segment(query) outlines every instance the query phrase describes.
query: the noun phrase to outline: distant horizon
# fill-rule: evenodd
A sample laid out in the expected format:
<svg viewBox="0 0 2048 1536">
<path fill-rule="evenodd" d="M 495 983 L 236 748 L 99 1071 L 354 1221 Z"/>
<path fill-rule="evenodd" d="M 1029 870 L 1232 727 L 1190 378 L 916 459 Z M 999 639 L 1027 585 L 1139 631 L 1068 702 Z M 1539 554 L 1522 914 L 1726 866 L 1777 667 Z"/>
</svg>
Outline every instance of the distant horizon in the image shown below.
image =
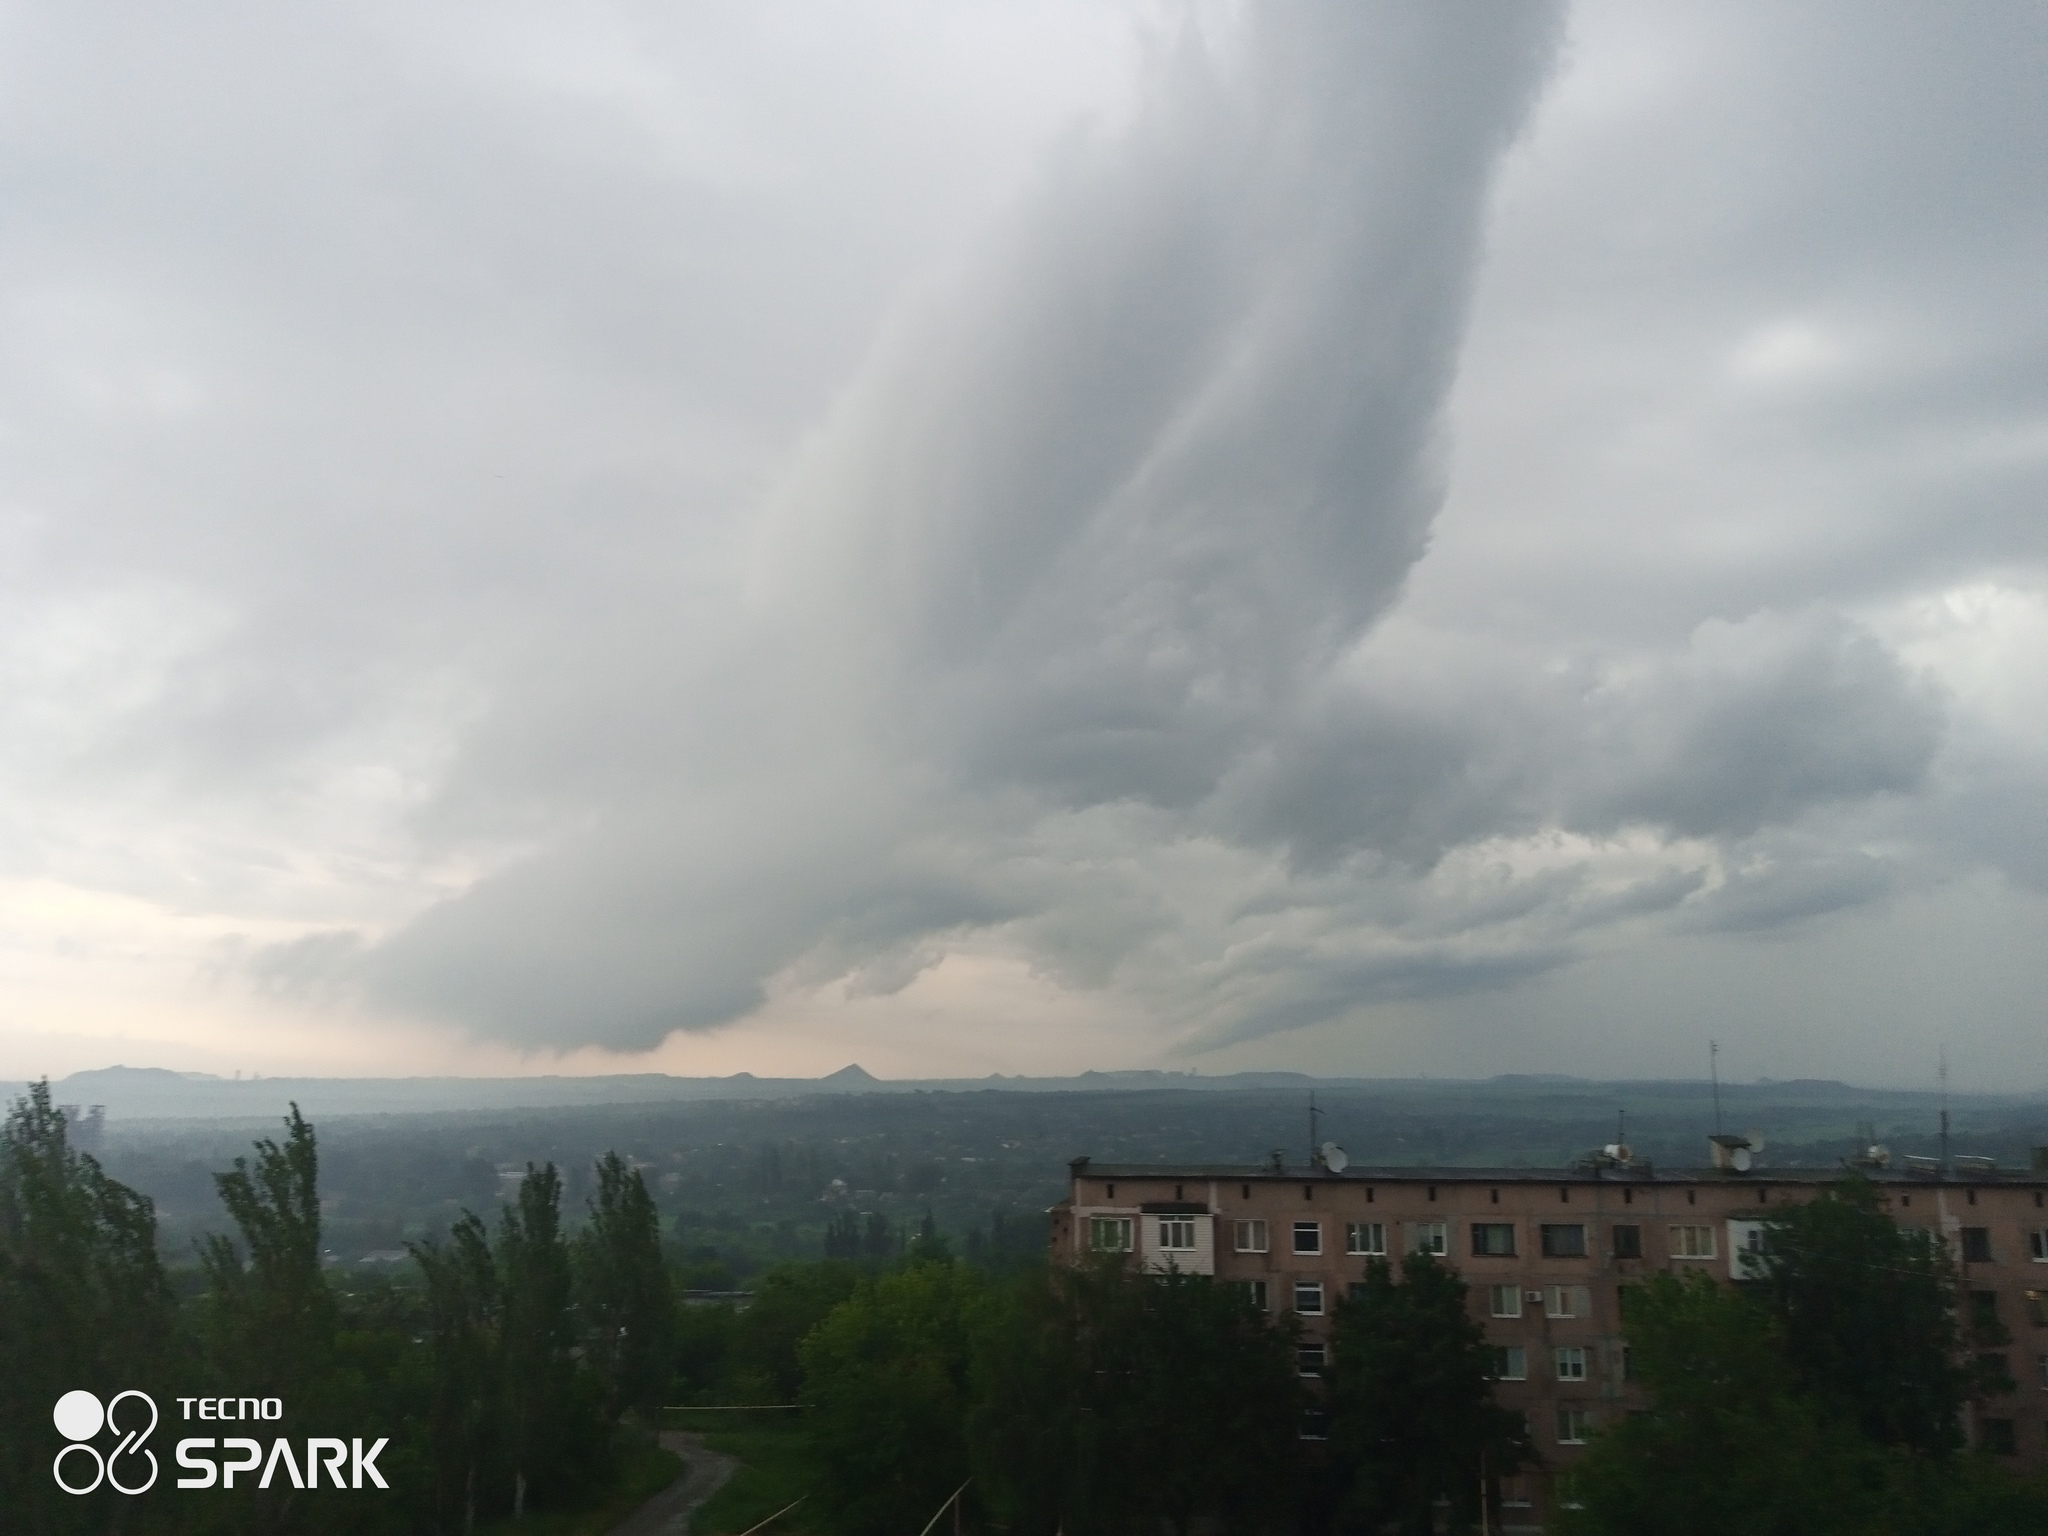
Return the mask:
<svg viewBox="0 0 2048 1536">
<path fill-rule="evenodd" d="M 1707 1075 L 1660 1074 L 1601 1076 L 1582 1073 L 1504 1072 L 1471 1076 L 1436 1073 L 1381 1074 L 1306 1071 L 1280 1067 L 1254 1067 L 1206 1072 L 1193 1068 L 1088 1068 L 1066 1073 L 991 1073 L 976 1075 L 884 1076 L 854 1063 L 817 1075 L 760 1073 L 744 1070 L 720 1074 L 681 1074 L 662 1071 L 356 1074 L 330 1073 L 269 1073 L 225 1074 L 118 1063 L 46 1077 L 50 1084 L 120 1074 L 146 1079 L 225 1085 L 264 1083 L 511 1083 L 532 1081 L 595 1082 L 610 1080 L 656 1080 L 683 1083 L 787 1083 L 870 1082 L 886 1085 L 1079 1082 L 1089 1078 L 1221 1082 L 1255 1079 L 1291 1080 L 1311 1084 L 1584 1084 L 1600 1086 L 1655 1085 L 1711 1087 L 1714 1081 Z M 1763 1087 L 1825 1087 L 1899 1095 L 2024 1098 L 2048 1095 L 2048 1087 L 1992 1089 L 1888 1084 L 1825 1076 L 1758 1077 L 1743 1079 L 1724 1077 L 1718 1083 L 1723 1090 Z M 19 1086 L 46 1079 L 40 1076 L 0 1078 L 0 1084 Z"/>
</svg>

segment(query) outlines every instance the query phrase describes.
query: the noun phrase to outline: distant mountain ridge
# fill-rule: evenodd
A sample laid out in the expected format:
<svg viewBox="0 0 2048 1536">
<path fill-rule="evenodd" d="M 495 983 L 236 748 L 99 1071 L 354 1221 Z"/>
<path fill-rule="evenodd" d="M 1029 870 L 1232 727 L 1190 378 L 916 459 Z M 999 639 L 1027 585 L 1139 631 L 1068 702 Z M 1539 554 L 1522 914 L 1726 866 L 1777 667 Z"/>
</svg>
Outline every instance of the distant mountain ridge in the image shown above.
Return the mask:
<svg viewBox="0 0 2048 1536">
<path fill-rule="evenodd" d="M 1292 1071 L 1258 1071 L 1211 1075 L 1150 1069 L 1094 1070 L 1067 1077 L 1005 1077 L 883 1080 L 851 1064 L 822 1078 L 770 1078 L 743 1072 L 724 1077 L 681 1077 L 658 1073 L 496 1078 L 426 1077 L 360 1078 L 276 1077 L 237 1079 L 151 1067 L 116 1066 L 82 1071 L 52 1083 L 52 1096 L 58 1104 L 105 1105 L 109 1121 L 273 1119 L 296 1101 L 309 1116 L 405 1114 L 486 1110 L 784 1099 L 816 1095 L 935 1093 L 1033 1093 L 1369 1090 L 1379 1093 L 1431 1095 L 1449 1093 L 1477 1099 L 1584 1096 L 1606 1100 L 1625 1094 L 1639 1100 L 1691 1095 L 1706 1086 L 1691 1080 L 1604 1081 L 1555 1075 L 1513 1074 L 1486 1079 L 1323 1077 Z M 1723 1085 L 1724 1094 L 1844 1101 L 1878 1095 L 1901 1102 L 1934 1096 L 1909 1090 L 1869 1090 L 1832 1080 Z M 0 1095 L 10 1101 L 27 1090 L 25 1084 L 0 1084 Z M 2041 1094 L 1964 1096 L 2024 1100 Z"/>
</svg>

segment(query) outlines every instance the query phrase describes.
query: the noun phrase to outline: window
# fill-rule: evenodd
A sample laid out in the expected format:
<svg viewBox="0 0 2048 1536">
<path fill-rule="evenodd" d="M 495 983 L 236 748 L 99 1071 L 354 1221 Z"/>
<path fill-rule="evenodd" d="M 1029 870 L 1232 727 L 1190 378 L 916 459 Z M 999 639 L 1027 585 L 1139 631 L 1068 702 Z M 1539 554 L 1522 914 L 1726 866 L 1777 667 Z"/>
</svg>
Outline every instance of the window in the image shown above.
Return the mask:
<svg viewBox="0 0 2048 1536">
<path fill-rule="evenodd" d="M 1984 1227 L 1963 1227 L 1961 1231 L 1961 1253 L 1964 1261 L 1970 1263 L 1989 1263 L 1993 1261 L 1989 1229 Z"/>
<path fill-rule="evenodd" d="M 1097 1252 L 1128 1252 L 1132 1250 L 1133 1223 L 1130 1217 L 1096 1217 L 1091 1219 L 1091 1247 Z"/>
<path fill-rule="evenodd" d="M 1589 1437 L 1593 1426 L 1593 1418 L 1589 1411 L 1577 1408 L 1559 1408 L 1557 1412 L 1557 1437 L 1560 1444 L 1584 1444 Z"/>
<path fill-rule="evenodd" d="M 2048 1353 L 2038 1357 L 2037 1365 L 2040 1385 L 2043 1390 L 2048 1390 Z"/>
<path fill-rule="evenodd" d="M 1238 1281 L 1253 1308 L 1262 1313 L 1266 1312 L 1268 1305 L 1268 1293 L 1267 1282 L 1263 1280 Z"/>
<path fill-rule="evenodd" d="M 1322 1441 L 1327 1439 L 1329 1418 L 1327 1410 L 1317 1407 L 1311 1407 L 1303 1411 L 1300 1439 L 1312 1441 Z"/>
<path fill-rule="evenodd" d="M 2017 1448 L 2014 1421 L 2008 1419 L 1985 1419 L 1980 1422 L 1980 1445 L 1983 1450 L 1993 1455 L 2012 1456 L 2017 1455 Z"/>
<path fill-rule="evenodd" d="M 2040 1290 L 2030 1290 L 2025 1293 L 2025 1300 L 2029 1323 L 2036 1327 L 2048 1327 L 2048 1293 Z"/>
<path fill-rule="evenodd" d="M 1239 1220 L 1234 1223 L 1234 1250 L 1241 1253 L 1263 1253 L 1268 1251 L 1268 1236 L 1267 1223 L 1263 1220 Z"/>
<path fill-rule="evenodd" d="M 1714 1259 L 1717 1253 L 1714 1230 L 1711 1226 L 1675 1225 L 1670 1228 L 1670 1254 L 1672 1258 L 1689 1259 Z"/>
<path fill-rule="evenodd" d="M 2008 1356 L 2001 1352 L 1986 1352 L 1977 1354 L 1977 1364 L 1986 1390 L 2002 1394 L 2013 1387 Z"/>
<path fill-rule="evenodd" d="M 1162 1218 L 1159 1222 L 1159 1247 L 1161 1251 L 1180 1252 L 1193 1252 L 1196 1247 L 1196 1224 L 1192 1218 Z"/>
<path fill-rule="evenodd" d="M 1613 1252 L 1615 1259 L 1640 1259 L 1643 1255 L 1641 1227 L 1636 1225 L 1616 1225 L 1612 1228 Z"/>
<path fill-rule="evenodd" d="M 1590 1288 L 1583 1286 L 1552 1286 L 1547 1289 L 1546 1313 L 1553 1318 L 1580 1318 L 1590 1316 Z"/>
<path fill-rule="evenodd" d="M 1448 1250 L 1447 1223 L 1440 1222 L 1409 1222 L 1409 1252 L 1445 1256 Z"/>
<path fill-rule="evenodd" d="M 1582 1224 L 1543 1224 L 1541 1228 L 1541 1252 L 1546 1257 L 1582 1257 L 1586 1255 L 1585 1229 Z"/>
<path fill-rule="evenodd" d="M 1494 1350 L 1494 1379 L 1505 1381 L 1522 1381 L 1527 1379 L 1527 1359 L 1525 1346 L 1496 1346 Z"/>
<path fill-rule="evenodd" d="M 1319 1376 L 1326 1365 L 1326 1353 L 1325 1346 L 1319 1343 L 1302 1343 L 1297 1348 L 1298 1368 L 1301 1375 L 1308 1376 Z"/>
<path fill-rule="evenodd" d="M 1294 1285 L 1294 1311 L 1304 1315 L 1321 1315 L 1324 1310 L 1324 1289 L 1320 1282 L 1296 1281 Z"/>
<path fill-rule="evenodd" d="M 1558 1381 L 1584 1381 L 1587 1376 L 1587 1351 L 1584 1347 L 1566 1346 L 1554 1349 L 1555 1373 Z"/>
<path fill-rule="evenodd" d="M 1517 1285 L 1494 1285 L 1489 1288 L 1490 1315 L 1497 1318 L 1519 1318 L 1522 1314 L 1522 1289 Z"/>
<path fill-rule="evenodd" d="M 2029 1232 L 2029 1238 L 2031 1257 L 2034 1262 L 2048 1263 L 2048 1229 L 2036 1229 Z"/>
<path fill-rule="evenodd" d="M 1982 1329 L 1996 1328 L 1999 1324 L 1997 1292 L 1980 1290 L 1970 1293 L 1970 1321 L 1976 1327 Z"/>
<path fill-rule="evenodd" d="M 1473 1223 L 1471 1229 L 1471 1250 L 1474 1256 L 1498 1256 L 1511 1257 L 1515 1255 L 1514 1226 L 1508 1223 Z"/>
<path fill-rule="evenodd" d="M 1293 1224 L 1293 1252 L 1297 1254 L 1316 1255 L 1322 1252 L 1320 1223 L 1312 1221 L 1298 1221 Z"/>
<path fill-rule="evenodd" d="M 1387 1253 L 1384 1223 L 1375 1222 L 1346 1223 L 1346 1243 L 1347 1253 L 1352 1255 L 1383 1256 Z"/>
</svg>

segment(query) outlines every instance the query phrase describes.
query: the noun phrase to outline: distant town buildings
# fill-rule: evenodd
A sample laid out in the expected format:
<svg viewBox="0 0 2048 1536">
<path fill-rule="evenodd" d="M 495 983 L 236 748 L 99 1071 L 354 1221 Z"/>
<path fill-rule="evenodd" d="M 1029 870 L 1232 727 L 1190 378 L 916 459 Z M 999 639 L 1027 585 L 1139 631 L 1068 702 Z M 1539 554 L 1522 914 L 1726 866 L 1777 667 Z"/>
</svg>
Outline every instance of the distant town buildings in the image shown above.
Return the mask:
<svg viewBox="0 0 2048 1536">
<path fill-rule="evenodd" d="M 1352 1167 L 1320 1154 L 1308 1167 L 1263 1166 L 1098 1164 L 1083 1156 L 1072 1161 L 1069 1196 L 1052 1210 L 1049 1239 L 1054 1258 L 1071 1264 L 1114 1252 L 1152 1271 L 1179 1269 L 1242 1285 L 1262 1310 L 1296 1316 L 1303 1375 L 1318 1376 L 1327 1360 L 1331 1314 L 1376 1257 L 1395 1262 L 1415 1250 L 1441 1257 L 1460 1271 L 1496 1355 L 1498 1401 L 1525 1414 L 1546 1469 L 1502 1482 L 1504 1532 L 1541 1530 L 1549 1474 L 1570 1465 L 1596 1426 L 1643 1403 L 1631 1376 L 1620 1316 L 1627 1288 L 1660 1271 L 1698 1270 L 1725 1281 L 1745 1279 L 1763 1244 L 1766 1219 L 1846 1174 L 1759 1168 L 1741 1137 L 1715 1137 L 1708 1168 L 1656 1170 L 1616 1146 L 1568 1170 Z M 1972 1443 L 2036 1469 L 2048 1465 L 2048 1150 L 2025 1173 L 1998 1169 L 1981 1159 L 1861 1167 L 1885 1192 L 1895 1221 L 1937 1232 L 1956 1257 L 1966 1294 L 1965 1321 L 2000 1322 L 2012 1337 L 2006 1367 L 2018 1390 L 1973 1410 Z"/>
</svg>

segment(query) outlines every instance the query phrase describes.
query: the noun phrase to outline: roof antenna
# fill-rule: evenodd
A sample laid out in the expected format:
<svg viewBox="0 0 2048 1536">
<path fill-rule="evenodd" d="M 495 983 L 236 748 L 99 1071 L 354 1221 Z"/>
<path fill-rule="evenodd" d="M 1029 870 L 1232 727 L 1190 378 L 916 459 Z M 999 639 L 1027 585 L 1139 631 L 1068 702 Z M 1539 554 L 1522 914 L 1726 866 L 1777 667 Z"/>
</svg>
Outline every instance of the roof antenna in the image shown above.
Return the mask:
<svg viewBox="0 0 2048 1536">
<path fill-rule="evenodd" d="M 1318 1134 L 1321 1111 L 1316 1107 L 1314 1091 L 1310 1090 L 1308 1116 L 1309 1122 L 1309 1166 L 1313 1168 L 1320 1165 L 1322 1160 L 1318 1150 Z"/>
<path fill-rule="evenodd" d="M 1940 1171 L 1945 1175 L 1949 1172 L 1950 1150 L 1950 1116 L 1948 1100 L 1949 1072 L 1945 1041 L 1939 1045 L 1938 1072 L 1940 1088 Z"/>
<path fill-rule="evenodd" d="M 1715 1134 L 1720 1135 L 1723 1130 L 1718 1079 L 1718 1043 L 1710 1039 L 1710 1074 L 1712 1082 Z"/>
</svg>

